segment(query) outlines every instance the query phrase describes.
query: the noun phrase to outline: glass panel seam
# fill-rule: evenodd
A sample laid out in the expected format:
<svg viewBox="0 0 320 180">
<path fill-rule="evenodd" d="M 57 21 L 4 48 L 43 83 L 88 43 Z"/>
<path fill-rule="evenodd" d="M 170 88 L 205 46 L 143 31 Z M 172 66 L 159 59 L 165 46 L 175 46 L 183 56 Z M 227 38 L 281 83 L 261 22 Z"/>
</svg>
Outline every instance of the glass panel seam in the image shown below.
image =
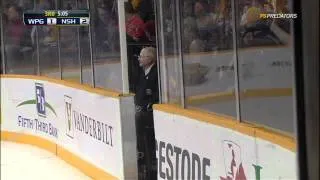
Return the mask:
<svg viewBox="0 0 320 180">
<path fill-rule="evenodd" d="M 233 41 L 233 54 L 234 60 L 233 58 L 234 64 L 234 71 L 235 89 L 236 107 L 237 119 L 240 123 L 241 121 L 241 113 L 240 94 L 240 90 L 239 73 L 239 69 L 238 50 L 238 44 L 237 37 L 238 39 L 237 26 L 237 9 L 236 0 L 231 0 L 232 20 Z"/>
<path fill-rule="evenodd" d="M 122 91 L 124 94 L 128 94 L 129 92 L 129 84 L 128 65 L 127 46 L 126 32 L 125 17 L 125 9 L 124 5 L 125 1 L 118 1 L 117 6 L 118 4 L 118 17 L 119 31 L 120 55 L 122 82 Z"/>
<path fill-rule="evenodd" d="M 156 23 L 155 24 L 156 42 L 156 46 L 157 60 L 157 65 L 158 71 L 157 69 L 158 77 L 158 90 L 159 100 L 159 104 L 163 103 L 162 102 L 161 83 L 161 78 L 160 69 L 161 71 L 160 62 L 159 51 L 160 43 L 158 39 L 159 22 L 160 22 L 158 18 L 158 13 L 159 11 L 157 2 L 162 3 L 162 0 L 154 0 L 153 3 L 154 3 L 155 19 Z M 160 17 L 161 19 L 161 16 Z"/>
<path fill-rule="evenodd" d="M 3 18 L 2 14 L 3 12 L 3 8 L 2 8 L 0 9 L 1 11 L 0 17 L 1 33 L 0 31 L 1 35 L 0 33 L 1 43 L 0 41 L 1 45 L 1 49 L 0 52 L 1 50 L 2 65 L 2 69 L 4 74 L 6 74 L 6 67 L 5 54 L 4 41 L 4 37 L 3 22 Z M 2 1 L 0 1 L 1 8 L 2 7 L 3 7 L 2 5 Z"/>
<path fill-rule="evenodd" d="M 35 28 L 36 32 L 36 51 L 37 65 L 37 74 L 38 76 L 42 75 L 40 73 L 40 57 L 39 42 L 39 34 L 38 27 L 35 27 L 36 29 Z"/>
<path fill-rule="evenodd" d="M 81 54 L 81 50 L 80 37 L 80 27 L 77 27 L 77 33 L 78 49 L 78 59 L 80 68 L 80 72 L 78 73 L 80 73 L 80 77 L 79 82 L 81 84 L 83 84 L 83 79 L 82 75 L 83 71 Z M 79 7 L 78 0 L 76 0 L 76 8 L 78 9 Z"/>
<path fill-rule="evenodd" d="M 58 28 L 57 34 L 58 32 L 57 40 L 58 56 L 59 72 L 59 77 L 61 81 L 62 79 L 62 66 L 61 57 L 61 53 L 60 38 L 60 27 L 56 27 Z M 58 0 L 56 0 L 55 3 L 56 8 L 57 10 L 59 6 L 58 4 Z"/>
<path fill-rule="evenodd" d="M 91 31 L 92 33 L 92 26 L 90 22 L 89 29 L 89 38 L 90 54 L 91 70 L 92 78 L 91 76 L 92 83 L 92 87 L 94 88 L 96 87 L 95 82 L 95 73 L 94 69 L 93 54 L 92 45 L 93 47 L 92 40 L 92 36 Z M 90 6 L 90 2 L 91 1 L 87 0 L 87 6 L 89 10 L 89 15 L 90 19 L 92 17 Z"/>
<path fill-rule="evenodd" d="M 177 37 L 179 56 L 179 67 L 178 71 L 180 79 L 181 86 L 180 88 L 181 104 L 182 108 L 185 108 L 185 97 L 184 82 L 183 65 L 183 58 L 182 41 L 182 29 L 181 25 L 182 19 L 181 13 L 182 15 L 181 6 L 181 0 L 176 0 L 176 4 L 177 18 L 176 16 L 177 22 Z"/>
</svg>

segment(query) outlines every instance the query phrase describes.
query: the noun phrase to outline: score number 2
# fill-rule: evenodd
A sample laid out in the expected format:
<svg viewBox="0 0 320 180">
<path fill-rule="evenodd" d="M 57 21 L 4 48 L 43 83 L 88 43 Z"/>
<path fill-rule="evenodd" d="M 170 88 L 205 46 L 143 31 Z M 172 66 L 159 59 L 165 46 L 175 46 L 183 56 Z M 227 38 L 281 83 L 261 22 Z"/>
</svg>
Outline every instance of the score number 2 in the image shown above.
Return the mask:
<svg viewBox="0 0 320 180">
<path fill-rule="evenodd" d="M 89 25 L 90 21 L 90 19 L 86 17 L 82 17 L 81 19 L 80 17 L 80 25 Z"/>
<path fill-rule="evenodd" d="M 58 11 L 58 16 L 68 16 L 69 15 L 68 11 Z"/>
</svg>

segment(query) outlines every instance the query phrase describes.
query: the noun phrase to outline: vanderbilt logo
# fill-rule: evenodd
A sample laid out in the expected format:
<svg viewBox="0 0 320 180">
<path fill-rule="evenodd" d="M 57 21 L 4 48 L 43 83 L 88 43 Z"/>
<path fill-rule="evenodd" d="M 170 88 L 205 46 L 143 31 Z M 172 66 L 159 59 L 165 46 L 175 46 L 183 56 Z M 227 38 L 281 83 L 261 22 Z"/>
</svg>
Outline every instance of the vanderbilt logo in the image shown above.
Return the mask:
<svg viewBox="0 0 320 180">
<path fill-rule="evenodd" d="M 64 96 L 65 104 L 65 111 L 66 127 L 67 125 L 66 132 L 67 136 L 69 136 L 71 138 L 75 137 L 74 136 L 74 127 L 72 125 L 72 98 L 66 95 Z"/>
<path fill-rule="evenodd" d="M 81 133 L 85 135 L 91 139 L 97 140 L 103 143 L 112 147 L 114 146 L 113 142 L 114 134 L 113 136 L 114 131 L 114 127 L 104 122 L 99 121 L 87 115 L 76 110 L 77 105 L 75 109 L 72 105 L 72 98 L 66 95 L 64 96 L 65 110 L 65 119 L 66 135 L 71 138 L 73 139 L 77 134 L 75 133 Z"/>
</svg>

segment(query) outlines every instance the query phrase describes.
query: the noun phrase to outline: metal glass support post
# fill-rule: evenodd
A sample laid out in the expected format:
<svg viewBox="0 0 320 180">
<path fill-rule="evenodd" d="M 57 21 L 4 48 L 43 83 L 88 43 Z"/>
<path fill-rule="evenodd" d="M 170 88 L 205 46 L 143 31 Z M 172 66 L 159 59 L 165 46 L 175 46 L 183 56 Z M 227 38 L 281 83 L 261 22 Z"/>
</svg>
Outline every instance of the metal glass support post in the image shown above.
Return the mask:
<svg viewBox="0 0 320 180">
<path fill-rule="evenodd" d="M 125 12 L 124 3 L 128 1 L 126 0 L 119 0 L 117 4 L 118 4 L 118 9 L 119 27 L 120 45 L 121 62 L 122 80 L 122 90 L 124 94 L 129 94 L 129 84 L 128 67 L 127 48 L 126 32 L 125 21 Z"/>
<path fill-rule="evenodd" d="M 35 44 L 36 42 L 36 59 L 37 61 L 36 60 L 37 64 L 37 75 L 40 76 L 40 59 L 39 44 L 39 39 L 38 28 L 36 25 L 35 29 L 35 33 L 36 39 Z M 34 1 L 34 7 L 32 8 L 37 9 L 37 5 L 35 0 Z"/>
<path fill-rule="evenodd" d="M 234 70 L 235 95 L 236 99 L 236 105 L 237 119 L 240 123 L 241 121 L 241 113 L 240 94 L 240 90 L 239 73 L 239 69 L 238 50 L 238 35 L 237 31 L 238 27 L 237 17 L 238 11 L 237 1 L 235 0 L 231 0 L 232 19 L 233 45 Z"/>
<path fill-rule="evenodd" d="M 6 74 L 6 64 L 5 55 L 4 40 L 4 32 L 3 27 L 4 29 L 3 22 L 3 17 L 2 15 L 3 11 L 2 0 L 0 0 L 0 6 L 1 4 L 0 13 L 0 19 L 1 33 L 0 31 L 1 45 L 0 43 L 1 47 L 2 65 L 3 73 Z"/>
<path fill-rule="evenodd" d="M 77 33 L 78 49 L 78 59 L 80 68 L 80 72 L 78 73 L 80 73 L 80 77 L 79 82 L 81 84 L 83 83 L 82 70 L 83 72 L 82 66 L 81 51 L 80 36 L 80 28 L 78 25 L 77 29 Z M 76 0 L 76 6 L 77 10 L 79 8 L 78 1 L 79 0 Z"/>
<path fill-rule="evenodd" d="M 296 134 L 297 148 L 297 171 L 298 179 L 303 180 L 307 179 L 314 180 L 319 179 L 319 20 L 319 1 L 293 1 L 292 8 L 294 13 L 298 13 L 298 17 L 292 21 L 293 26 L 291 28 L 292 36 L 294 44 L 293 58 L 294 78 L 294 85 L 293 89 L 295 120 L 294 122 Z"/>
<path fill-rule="evenodd" d="M 92 40 L 92 34 L 91 32 L 92 28 L 91 21 L 92 23 L 91 15 L 90 2 L 91 1 L 87 0 L 87 6 L 89 10 L 90 23 L 89 28 L 89 39 L 90 55 L 91 68 L 92 78 L 91 76 L 92 80 L 92 85 L 93 87 L 97 86 L 95 84 L 95 73 L 94 69 L 93 54 L 93 50 L 92 45 L 93 47 Z"/>
<path fill-rule="evenodd" d="M 161 80 L 161 70 L 160 55 L 159 57 L 160 51 L 160 43 L 158 39 L 160 38 L 158 36 L 159 30 L 161 26 L 159 26 L 160 20 L 159 18 L 163 18 L 158 14 L 159 12 L 158 3 L 161 4 L 162 2 L 162 0 L 154 0 L 153 3 L 154 3 L 155 19 L 156 39 L 156 44 L 157 48 L 156 49 L 157 53 L 157 57 L 158 79 L 158 86 L 159 92 L 158 90 L 159 96 L 159 103 L 161 104 L 163 102 L 162 99 Z"/>
<path fill-rule="evenodd" d="M 159 46 L 157 48 L 162 51 L 160 52 L 158 51 L 162 58 L 158 60 L 159 68 L 159 72 L 158 72 L 160 80 L 162 79 L 163 83 L 163 88 L 161 85 L 161 80 L 160 82 L 159 80 L 159 85 L 163 91 L 159 93 L 162 95 L 161 103 L 169 103 L 169 94 L 168 96 L 169 90 L 168 83 L 167 68 L 167 62 L 165 58 L 165 47 L 164 36 L 165 38 L 164 32 L 164 28 L 163 30 L 164 25 L 163 5 L 163 0 L 159 0 L 155 0 L 156 2 L 158 1 L 159 5 L 160 6 L 156 6 L 157 12 L 158 14 L 159 12 L 159 19 L 156 20 L 160 21 L 156 24 L 158 24 L 159 37 L 157 38 L 158 43 L 159 42 Z M 158 39 L 161 38 L 161 44 Z M 163 74 L 165 76 L 160 76 Z"/>
<path fill-rule="evenodd" d="M 39 44 L 39 38 L 38 31 L 38 27 L 36 27 L 35 32 L 36 30 L 35 34 L 36 32 L 36 51 L 37 65 L 37 74 L 39 77 L 40 73 L 40 59 Z"/>
<path fill-rule="evenodd" d="M 183 13 L 181 6 L 182 3 L 181 0 L 175 0 L 176 6 L 177 18 L 177 37 L 179 56 L 179 68 L 178 70 L 180 83 L 181 87 L 180 86 L 181 104 L 182 108 L 185 108 L 185 98 L 184 81 L 183 64 L 183 60 L 182 35 L 183 34 L 182 29 L 182 11 Z"/>
<path fill-rule="evenodd" d="M 58 28 L 58 37 L 57 41 L 58 55 L 59 70 L 59 77 L 61 81 L 62 79 L 62 66 L 61 57 L 61 53 L 60 38 L 60 27 L 56 27 Z"/>
<path fill-rule="evenodd" d="M 57 34 L 58 32 L 57 41 L 58 56 L 59 72 L 59 77 L 61 81 L 62 79 L 62 70 L 61 55 L 60 40 L 60 27 L 57 26 L 56 28 L 58 28 Z M 56 9 L 59 9 L 58 0 L 55 0 L 55 5 Z"/>
</svg>

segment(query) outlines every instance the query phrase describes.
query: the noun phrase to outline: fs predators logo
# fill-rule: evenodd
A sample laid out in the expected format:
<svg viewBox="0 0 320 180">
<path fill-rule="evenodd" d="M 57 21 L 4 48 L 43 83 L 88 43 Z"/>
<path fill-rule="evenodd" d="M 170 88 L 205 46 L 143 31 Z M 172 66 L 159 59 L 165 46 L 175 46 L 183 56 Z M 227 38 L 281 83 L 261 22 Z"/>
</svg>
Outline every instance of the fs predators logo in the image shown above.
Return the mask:
<svg viewBox="0 0 320 180">
<path fill-rule="evenodd" d="M 224 140 L 222 143 L 223 149 L 223 154 L 225 167 L 225 171 L 226 175 L 224 176 L 220 176 L 220 180 L 248 180 L 247 175 L 246 177 L 245 169 L 242 162 L 241 154 L 242 154 L 240 146 L 234 142 L 228 140 Z M 256 180 L 260 180 L 260 172 L 262 168 L 261 166 L 252 164 L 255 170 L 255 178 Z"/>
</svg>

